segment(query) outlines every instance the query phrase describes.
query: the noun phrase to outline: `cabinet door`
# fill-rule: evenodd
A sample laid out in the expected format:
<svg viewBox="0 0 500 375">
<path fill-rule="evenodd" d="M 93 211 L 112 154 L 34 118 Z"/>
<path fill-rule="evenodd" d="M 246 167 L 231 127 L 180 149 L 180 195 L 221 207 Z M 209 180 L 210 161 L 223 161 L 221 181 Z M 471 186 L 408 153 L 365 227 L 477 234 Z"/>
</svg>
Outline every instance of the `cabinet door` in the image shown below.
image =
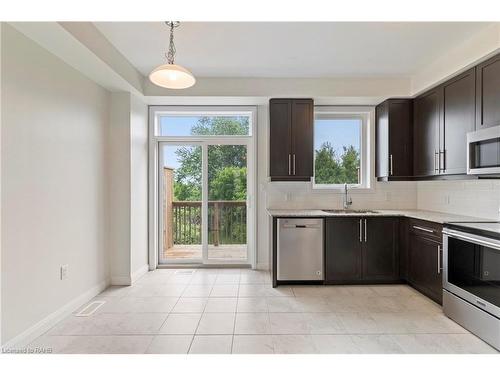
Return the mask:
<svg viewBox="0 0 500 375">
<path fill-rule="evenodd" d="M 409 261 L 409 266 L 408 279 L 415 287 L 430 298 L 439 303 L 442 303 L 442 274 L 441 270 L 442 260 L 441 243 L 425 237 L 414 234 L 410 234 Z"/>
<path fill-rule="evenodd" d="M 441 142 L 440 163 L 441 173 L 448 174 L 466 174 L 466 134 L 475 130 L 475 69 L 472 69 L 443 84 L 443 125 L 441 128 Z"/>
<path fill-rule="evenodd" d="M 390 172 L 389 169 L 389 124 L 388 101 L 385 101 L 376 107 L 376 177 L 388 177 Z"/>
<path fill-rule="evenodd" d="M 292 173 L 295 179 L 302 178 L 308 182 L 313 175 L 313 100 L 309 99 L 296 99 L 292 101 Z"/>
<path fill-rule="evenodd" d="M 500 125 L 500 55 L 498 55 L 477 66 L 476 71 L 476 130 L 494 126 Z"/>
<path fill-rule="evenodd" d="M 389 100 L 389 110 L 388 114 L 389 120 L 389 166 L 391 175 L 400 177 L 413 175 L 412 154 L 413 150 L 412 145 L 412 124 L 413 108 L 411 100 Z"/>
<path fill-rule="evenodd" d="M 387 281 L 399 279 L 398 264 L 398 218 L 371 217 L 364 219 L 364 227 L 362 253 L 362 259 L 363 279 L 369 281 L 383 280 Z"/>
<path fill-rule="evenodd" d="M 271 178 L 288 177 L 291 173 L 291 127 L 292 105 L 291 100 L 285 99 L 270 99 L 270 174 Z"/>
<path fill-rule="evenodd" d="M 414 176 L 431 176 L 438 173 L 437 162 L 437 157 L 439 149 L 438 139 L 439 141 L 440 105 L 440 89 L 435 89 L 416 98 L 414 104 Z"/>
<path fill-rule="evenodd" d="M 326 235 L 325 248 L 326 276 L 326 281 L 356 281 L 361 279 L 361 226 L 361 218 L 329 218 L 325 220 L 325 231 Z"/>
</svg>

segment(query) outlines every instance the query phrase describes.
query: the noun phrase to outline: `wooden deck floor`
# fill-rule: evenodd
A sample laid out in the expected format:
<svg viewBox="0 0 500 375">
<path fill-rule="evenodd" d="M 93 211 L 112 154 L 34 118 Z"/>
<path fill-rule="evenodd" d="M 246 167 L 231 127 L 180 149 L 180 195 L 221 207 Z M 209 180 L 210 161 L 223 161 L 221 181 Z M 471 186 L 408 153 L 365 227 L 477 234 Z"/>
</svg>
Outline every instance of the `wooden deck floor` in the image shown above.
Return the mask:
<svg viewBox="0 0 500 375">
<path fill-rule="evenodd" d="M 208 252 L 208 258 L 211 259 L 234 260 L 243 260 L 247 258 L 247 244 L 234 244 L 232 245 L 221 245 L 217 246 L 209 245 Z M 177 259 L 202 259 L 202 245 L 175 245 L 172 247 L 164 251 L 164 259 L 174 260 Z"/>
</svg>

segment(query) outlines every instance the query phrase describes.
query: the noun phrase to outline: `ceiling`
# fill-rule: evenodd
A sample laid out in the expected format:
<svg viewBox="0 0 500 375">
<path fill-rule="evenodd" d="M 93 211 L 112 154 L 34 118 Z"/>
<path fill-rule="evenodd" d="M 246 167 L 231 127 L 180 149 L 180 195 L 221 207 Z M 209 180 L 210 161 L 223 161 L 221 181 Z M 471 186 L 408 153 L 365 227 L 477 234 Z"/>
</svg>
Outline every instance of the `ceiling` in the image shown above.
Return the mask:
<svg viewBox="0 0 500 375">
<path fill-rule="evenodd" d="M 197 77 L 317 77 L 410 76 L 452 48 L 489 25 L 489 23 L 455 22 L 451 23 L 438 22 L 362 23 L 349 23 L 331 22 L 326 23 L 296 22 L 239 23 L 215 22 L 183 22 L 175 31 L 176 63 L 185 66 Z M 154 67 L 165 62 L 164 54 L 168 47 L 169 30 L 163 22 L 97 22 L 95 27 L 146 77 Z"/>
</svg>

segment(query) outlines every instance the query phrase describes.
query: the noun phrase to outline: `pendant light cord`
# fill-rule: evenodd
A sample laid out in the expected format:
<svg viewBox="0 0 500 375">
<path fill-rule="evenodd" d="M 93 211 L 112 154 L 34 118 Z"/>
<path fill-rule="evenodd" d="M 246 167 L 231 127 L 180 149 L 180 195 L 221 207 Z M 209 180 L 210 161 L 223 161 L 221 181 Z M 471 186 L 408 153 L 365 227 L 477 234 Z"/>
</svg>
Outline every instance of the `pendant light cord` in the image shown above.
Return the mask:
<svg viewBox="0 0 500 375">
<path fill-rule="evenodd" d="M 179 21 L 168 21 L 167 20 L 166 25 L 170 27 L 170 34 L 169 47 L 168 51 L 165 55 L 167 59 L 168 64 L 174 64 L 174 59 L 176 51 L 175 45 L 174 42 L 174 28 L 178 27 L 180 23 Z"/>
</svg>

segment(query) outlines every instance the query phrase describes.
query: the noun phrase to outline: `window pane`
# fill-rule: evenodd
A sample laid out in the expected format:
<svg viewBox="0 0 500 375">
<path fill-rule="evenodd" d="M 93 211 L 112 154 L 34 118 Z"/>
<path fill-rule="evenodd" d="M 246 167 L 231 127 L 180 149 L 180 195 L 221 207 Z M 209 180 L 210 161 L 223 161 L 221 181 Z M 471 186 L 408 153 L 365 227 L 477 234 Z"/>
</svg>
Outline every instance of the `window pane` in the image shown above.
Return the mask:
<svg viewBox="0 0 500 375">
<path fill-rule="evenodd" d="M 166 145 L 162 147 L 163 161 L 161 176 L 163 188 L 161 192 L 163 205 L 162 209 L 163 223 L 163 247 L 159 259 L 160 263 L 172 261 L 200 260 L 202 256 L 202 154 L 202 146 L 190 145 Z"/>
<path fill-rule="evenodd" d="M 201 116 L 165 115 L 160 117 L 159 122 L 159 131 L 161 136 L 203 136 L 226 135 L 250 135 L 249 122 L 250 116 Z"/>
<path fill-rule="evenodd" d="M 238 260 L 243 261 L 247 259 L 247 150 L 245 145 L 208 145 L 208 259 L 213 260 Z"/>
<path fill-rule="evenodd" d="M 315 172 L 315 184 L 360 184 L 359 178 L 361 137 L 362 121 L 360 118 L 326 118 L 322 116 L 321 118 L 316 118 L 314 126 Z"/>
</svg>

